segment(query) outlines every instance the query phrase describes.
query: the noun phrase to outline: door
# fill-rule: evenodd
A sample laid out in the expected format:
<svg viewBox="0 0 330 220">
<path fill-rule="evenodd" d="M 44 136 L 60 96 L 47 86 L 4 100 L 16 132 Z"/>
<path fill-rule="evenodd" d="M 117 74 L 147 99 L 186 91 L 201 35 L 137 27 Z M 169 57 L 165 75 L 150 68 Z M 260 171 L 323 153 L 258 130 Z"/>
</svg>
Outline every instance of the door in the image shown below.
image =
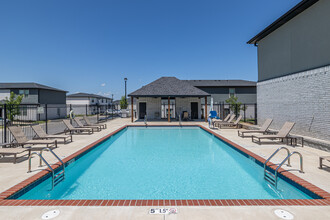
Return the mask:
<svg viewBox="0 0 330 220">
<path fill-rule="evenodd" d="M 191 119 L 198 119 L 198 103 L 196 102 L 191 102 Z"/>
<path fill-rule="evenodd" d="M 144 119 L 146 114 L 146 103 L 139 103 L 139 119 Z"/>
</svg>

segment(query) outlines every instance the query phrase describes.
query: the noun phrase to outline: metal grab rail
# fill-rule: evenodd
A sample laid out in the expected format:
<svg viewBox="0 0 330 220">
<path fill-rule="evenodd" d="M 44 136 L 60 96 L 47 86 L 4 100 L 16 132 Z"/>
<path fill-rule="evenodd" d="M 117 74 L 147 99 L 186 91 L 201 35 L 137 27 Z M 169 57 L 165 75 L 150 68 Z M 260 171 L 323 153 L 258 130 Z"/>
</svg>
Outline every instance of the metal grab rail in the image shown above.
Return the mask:
<svg viewBox="0 0 330 220">
<path fill-rule="evenodd" d="M 58 176 L 62 174 L 63 176 L 63 180 L 65 177 L 65 165 L 63 161 L 58 157 L 58 155 L 53 152 L 50 148 L 46 147 L 41 150 L 40 153 L 34 152 L 29 156 L 29 165 L 28 172 L 31 172 L 31 162 L 32 156 L 33 154 L 38 155 L 40 159 L 39 166 L 42 166 L 42 161 L 44 161 L 44 162 L 51 171 L 52 173 L 52 189 L 54 188 L 55 184 L 55 180 Z M 42 155 L 42 152 L 45 151 L 45 150 L 51 152 L 61 164 L 62 166 L 63 172 L 62 172 L 55 177 L 54 172 L 54 170 L 45 159 Z"/>
<path fill-rule="evenodd" d="M 63 176 L 65 176 L 65 165 L 63 161 L 59 158 L 57 154 L 55 154 L 55 152 L 49 148 L 47 147 L 45 148 L 40 151 L 40 155 L 42 156 L 42 152 L 45 150 L 46 150 L 52 153 L 56 158 L 62 165 L 63 169 Z M 42 166 L 42 162 L 40 159 L 40 166 Z"/>
<path fill-rule="evenodd" d="M 275 180 L 277 180 L 278 172 L 278 171 L 285 162 L 290 159 L 291 156 L 295 154 L 298 154 L 300 158 L 300 168 L 299 172 L 302 173 L 304 173 L 303 168 L 303 158 L 301 154 L 302 153 L 300 153 L 296 151 L 293 152 L 286 157 L 279 165 L 276 169 L 275 172 Z M 277 187 L 277 181 L 275 181 L 275 187 Z"/>
<path fill-rule="evenodd" d="M 147 113 L 144 118 L 144 122 L 147 127 Z"/>
<path fill-rule="evenodd" d="M 34 155 L 34 154 L 39 156 L 41 161 L 42 160 L 43 160 L 45 164 L 46 164 L 51 171 L 52 173 L 52 190 L 54 187 L 54 171 L 50 165 L 48 163 L 43 157 L 42 155 L 36 152 L 32 152 L 29 157 L 29 165 L 28 172 L 31 172 L 31 163 L 32 155 Z"/>
<path fill-rule="evenodd" d="M 283 149 L 287 151 L 287 154 L 289 157 L 290 153 L 290 152 L 288 148 L 284 147 L 281 147 L 279 148 L 265 161 L 264 166 L 264 174 L 266 171 L 267 163 L 281 150 Z M 288 166 L 291 166 L 290 161 L 290 156 L 288 159 Z"/>
<path fill-rule="evenodd" d="M 179 113 L 179 125 L 182 126 L 181 115 Z"/>
</svg>

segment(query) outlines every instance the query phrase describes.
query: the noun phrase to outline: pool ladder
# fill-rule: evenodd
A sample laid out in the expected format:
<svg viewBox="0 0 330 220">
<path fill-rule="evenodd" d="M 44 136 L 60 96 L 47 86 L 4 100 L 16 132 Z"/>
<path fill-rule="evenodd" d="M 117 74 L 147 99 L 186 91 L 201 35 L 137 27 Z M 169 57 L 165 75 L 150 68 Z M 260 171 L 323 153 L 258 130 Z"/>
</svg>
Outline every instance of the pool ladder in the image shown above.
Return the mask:
<svg viewBox="0 0 330 220">
<path fill-rule="evenodd" d="M 281 173 L 279 170 L 285 162 L 288 162 L 287 166 L 291 166 L 290 160 L 291 156 L 295 154 L 299 155 L 300 159 L 300 169 L 298 170 L 300 173 L 304 173 L 303 168 L 303 158 L 301 154 L 299 152 L 295 151 L 291 153 L 290 152 L 288 148 L 284 147 L 280 147 L 265 161 L 264 166 L 264 179 L 270 183 L 277 188 L 277 184 L 278 174 Z M 284 160 L 280 163 L 279 164 L 275 164 L 269 165 L 269 167 L 273 166 L 277 166 L 275 170 L 274 174 L 268 170 L 267 169 L 267 164 L 270 160 L 272 158 L 281 150 L 285 150 L 287 151 L 287 155 Z M 293 171 L 297 169 L 291 169 L 289 170 L 285 170 L 288 171 Z"/>
<path fill-rule="evenodd" d="M 57 184 L 65 179 L 65 165 L 62 160 L 58 157 L 58 155 L 49 148 L 47 147 L 41 150 L 40 153 L 34 152 L 30 154 L 29 159 L 29 163 L 28 172 L 31 172 L 31 163 L 32 155 L 38 155 L 40 159 L 39 165 L 41 168 L 43 160 L 51 172 L 52 174 L 52 187 L 51 189 L 52 191 Z M 43 150 L 44 151 L 48 151 L 52 153 L 57 159 L 61 164 L 62 170 L 63 171 L 61 171 L 55 175 L 55 171 L 45 159 L 42 155 Z"/>
<path fill-rule="evenodd" d="M 182 127 L 181 115 L 179 113 L 179 126 Z"/>
<path fill-rule="evenodd" d="M 144 118 L 144 123 L 147 128 L 147 113 Z"/>
</svg>

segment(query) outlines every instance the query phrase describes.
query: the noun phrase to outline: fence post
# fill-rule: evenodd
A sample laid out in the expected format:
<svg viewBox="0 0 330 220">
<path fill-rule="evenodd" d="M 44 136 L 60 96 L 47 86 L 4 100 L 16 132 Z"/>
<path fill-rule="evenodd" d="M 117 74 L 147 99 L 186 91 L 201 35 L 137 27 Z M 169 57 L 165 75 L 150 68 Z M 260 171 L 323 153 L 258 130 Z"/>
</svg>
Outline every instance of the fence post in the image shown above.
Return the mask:
<svg viewBox="0 0 330 220">
<path fill-rule="evenodd" d="M 70 113 L 72 109 L 72 104 L 70 104 Z M 70 116 L 70 122 L 72 125 L 72 120 Z"/>
<path fill-rule="evenodd" d="M 238 118 L 238 104 L 234 104 L 237 106 L 235 106 L 235 110 L 236 118 Z"/>
<path fill-rule="evenodd" d="M 7 106 L 8 105 L 4 104 L 4 113 L 3 128 L 4 136 L 3 143 L 6 143 L 7 141 Z"/>
<path fill-rule="evenodd" d="M 254 109 L 255 113 L 255 125 L 257 125 L 258 124 L 257 119 L 257 103 L 255 103 L 255 111 Z"/>
<path fill-rule="evenodd" d="M 107 104 L 105 109 L 106 113 L 106 121 L 108 121 L 108 113 L 109 105 Z"/>
<path fill-rule="evenodd" d="M 246 104 L 244 104 L 244 122 L 246 122 Z"/>
<path fill-rule="evenodd" d="M 99 107 L 97 107 L 97 123 L 99 123 L 99 115 L 100 111 Z"/>
<path fill-rule="evenodd" d="M 88 114 L 88 110 L 87 103 L 85 109 L 86 111 L 85 115 L 87 116 Z"/>
<path fill-rule="evenodd" d="M 46 103 L 45 105 L 45 124 L 46 132 L 48 135 L 48 108 Z"/>
</svg>

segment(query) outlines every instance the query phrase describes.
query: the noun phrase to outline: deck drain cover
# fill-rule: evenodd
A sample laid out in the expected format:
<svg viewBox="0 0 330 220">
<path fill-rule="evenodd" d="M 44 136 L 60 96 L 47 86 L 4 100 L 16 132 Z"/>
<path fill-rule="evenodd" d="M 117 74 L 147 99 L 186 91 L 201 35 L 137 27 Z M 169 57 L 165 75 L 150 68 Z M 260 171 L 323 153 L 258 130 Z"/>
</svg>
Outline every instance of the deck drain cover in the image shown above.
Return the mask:
<svg viewBox="0 0 330 220">
<path fill-rule="evenodd" d="M 48 220 L 46 219 L 52 219 L 56 217 L 60 214 L 60 211 L 58 210 L 52 210 L 50 211 L 49 211 L 45 213 L 42 215 L 42 219 Z"/>
<path fill-rule="evenodd" d="M 276 209 L 274 212 L 279 218 L 287 220 L 291 220 L 294 219 L 293 213 L 292 215 L 290 212 L 280 209 Z"/>
</svg>

